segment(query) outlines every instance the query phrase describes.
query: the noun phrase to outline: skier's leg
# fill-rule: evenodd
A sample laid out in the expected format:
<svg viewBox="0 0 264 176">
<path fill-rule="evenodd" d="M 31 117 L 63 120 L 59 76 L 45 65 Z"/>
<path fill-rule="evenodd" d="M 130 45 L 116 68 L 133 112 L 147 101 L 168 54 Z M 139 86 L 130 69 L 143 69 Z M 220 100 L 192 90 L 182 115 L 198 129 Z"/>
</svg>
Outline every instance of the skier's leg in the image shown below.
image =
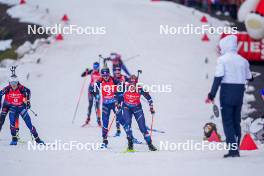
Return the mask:
<svg viewBox="0 0 264 176">
<path fill-rule="evenodd" d="M 103 124 L 102 131 L 103 142 L 107 147 L 108 142 L 107 138 L 108 130 L 109 119 L 110 113 L 111 108 L 109 104 L 103 104 L 103 108 L 102 117 Z"/>
<path fill-rule="evenodd" d="M 12 145 L 16 145 L 18 140 L 15 126 L 15 120 L 17 116 L 17 112 L 15 108 L 11 108 L 9 114 L 10 124 L 10 128 L 12 139 L 11 143 L 9 144 Z"/>
<path fill-rule="evenodd" d="M 232 144 L 236 144 L 235 131 L 233 120 L 234 111 L 234 107 L 229 105 L 222 105 L 222 107 L 221 111 L 222 115 L 223 127 L 226 138 L 226 142 L 231 148 Z M 236 152 L 233 150 L 229 150 L 230 155 L 231 154 L 233 154 Z"/>
<path fill-rule="evenodd" d="M 91 114 L 92 110 L 93 102 L 93 96 L 89 90 L 88 93 L 88 109 L 87 118 L 85 123 L 88 124 L 90 121 Z"/>
<path fill-rule="evenodd" d="M 149 149 L 149 150 L 154 151 L 156 151 L 157 150 L 155 146 L 152 144 L 152 140 L 149 133 L 148 133 L 147 129 L 144 115 L 143 110 L 141 106 L 142 105 L 138 106 L 133 109 L 133 113 L 134 115 L 140 130 L 144 137 L 144 138 L 148 145 Z"/>
<path fill-rule="evenodd" d="M 117 109 L 117 111 L 115 106 L 112 108 L 114 113 L 115 113 L 116 119 L 116 128 L 117 130 L 115 136 L 120 136 L 121 133 L 120 124 L 121 123 L 123 127 L 124 123 L 122 120 L 123 120 L 122 117 L 122 113 L 121 109 Z"/>
<path fill-rule="evenodd" d="M 19 107 L 19 113 L 23 119 L 25 121 L 26 125 L 30 131 L 34 138 L 37 143 L 44 143 L 39 137 L 35 127 L 32 124 L 31 119 L 26 109 L 27 108 L 21 107 Z"/>
<path fill-rule="evenodd" d="M 140 107 L 135 107 L 133 110 L 134 115 L 137 122 L 139 128 L 147 143 L 151 143 L 151 139 L 149 133 L 148 133 L 145 121 L 144 112 L 143 114 L 143 109 Z"/>
<path fill-rule="evenodd" d="M 130 107 L 124 106 L 123 107 L 123 119 L 124 123 L 123 127 L 127 135 L 127 137 L 132 139 L 133 138 L 132 133 L 131 125 L 132 117 L 132 113 L 129 108 Z"/>
<path fill-rule="evenodd" d="M 19 114 L 17 114 L 15 121 L 15 126 L 17 134 L 18 136 L 19 128 Z"/>
<path fill-rule="evenodd" d="M 95 109 L 97 120 L 98 126 L 101 126 L 101 119 L 100 104 L 100 98 L 98 99 L 95 98 Z"/>
<path fill-rule="evenodd" d="M 0 132 L 1 130 L 3 125 L 5 121 L 7 114 L 9 110 L 10 109 L 6 106 L 4 104 L 0 115 Z"/>
<path fill-rule="evenodd" d="M 132 117 L 132 113 L 130 109 L 129 108 L 129 107 L 123 105 L 123 117 L 124 123 L 123 127 L 127 135 L 128 145 L 128 150 L 133 150 L 133 138 L 131 126 Z"/>
<path fill-rule="evenodd" d="M 241 137 L 241 124 L 240 126 L 241 120 L 241 113 L 242 105 L 238 105 L 240 106 L 236 106 L 234 111 L 233 120 L 235 131 L 236 136 L 237 140 L 237 145 L 239 148 Z"/>
</svg>

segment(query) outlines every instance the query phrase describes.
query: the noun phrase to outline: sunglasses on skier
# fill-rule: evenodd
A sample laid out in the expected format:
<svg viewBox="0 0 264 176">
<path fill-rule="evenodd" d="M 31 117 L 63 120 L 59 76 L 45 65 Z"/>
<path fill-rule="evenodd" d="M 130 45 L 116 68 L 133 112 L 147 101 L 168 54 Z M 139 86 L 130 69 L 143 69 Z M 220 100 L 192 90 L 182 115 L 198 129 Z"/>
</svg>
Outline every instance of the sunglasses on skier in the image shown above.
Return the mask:
<svg viewBox="0 0 264 176">
<path fill-rule="evenodd" d="M 10 84 L 12 86 L 17 86 L 18 85 L 18 81 L 11 81 Z"/>
<path fill-rule="evenodd" d="M 108 74 L 103 74 L 102 77 L 105 78 L 109 78 L 110 75 Z"/>
</svg>

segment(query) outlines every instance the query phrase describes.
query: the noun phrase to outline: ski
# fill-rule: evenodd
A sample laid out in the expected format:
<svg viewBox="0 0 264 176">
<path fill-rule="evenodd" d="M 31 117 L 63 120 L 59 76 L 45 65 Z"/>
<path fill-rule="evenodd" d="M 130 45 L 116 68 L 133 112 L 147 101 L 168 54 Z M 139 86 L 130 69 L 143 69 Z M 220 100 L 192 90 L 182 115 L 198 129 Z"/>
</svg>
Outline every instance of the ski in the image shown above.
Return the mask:
<svg viewBox="0 0 264 176">
<path fill-rule="evenodd" d="M 126 150 L 122 152 L 124 153 L 133 153 L 138 152 L 134 149 L 126 149 Z"/>
<path fill-rule="evenodd" d="M 160 130 L 156 129 L 152 129 L 153 132 L 161 133 L 165 133 L 165 131 Z M 151 130 L 148 126 L 147 129 L 149 132 Z"/>
<path fill-rule="evenodd" d="M 82 127 L 81 128 L 91 127 L 94 128 L 100 128 L 102 127 L 98 125 L 96 126 L 97 125 L 84 124 L 80 126 Z"/>
</svg>

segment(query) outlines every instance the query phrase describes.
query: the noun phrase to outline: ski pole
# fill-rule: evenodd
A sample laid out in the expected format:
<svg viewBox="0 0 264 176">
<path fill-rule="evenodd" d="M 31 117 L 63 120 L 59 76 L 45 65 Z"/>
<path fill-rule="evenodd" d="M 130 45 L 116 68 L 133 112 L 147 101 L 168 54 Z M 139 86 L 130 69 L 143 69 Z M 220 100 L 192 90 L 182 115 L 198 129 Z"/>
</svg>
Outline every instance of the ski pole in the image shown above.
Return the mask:
<svg viewBox="0 0 264 176">
<path fill-rule="evenodd" d="M 100 53 L 99 58 L 103 59 L 103 66 L 105 66 L 106 68 L 107 64 L 106 60 L 107 58 L 102 57 L 102 56 Z"/>
<path fill-rule="evenodd" d="M 36 114 L 32 109 L 29 109 L 34 115 L 36 118 L 38 116 L 37 112 Z"/>
<path fill-rule="evenodd" d="M 109 132 L 116 117 L 116 115 L 115 115 L 111 122 L 107 132 L 107 136 Z"/>
<path fill-rule="evenodd" d="M 137 73 L 137 77 L 139 81 L 139 75 L 142 74 L 142 70 L 138 70 Z"/>
<path fill-rule="evenodd" d="M 72 121 L 72 125 L 74 123 L 78 109 L 81 98 L 84 91 L 84 89 L 87 78 L 85 78 L 82 85 L 80 93 L 78 99 L 76 107 L 74 113 Z"/>
<path fill-rule="evenodd" d="M 152 114 L 151 126 L 150 131 L 150 138 L 152 138 L 152 134 L 154 121 L 154 115 Z"/>
</svg>

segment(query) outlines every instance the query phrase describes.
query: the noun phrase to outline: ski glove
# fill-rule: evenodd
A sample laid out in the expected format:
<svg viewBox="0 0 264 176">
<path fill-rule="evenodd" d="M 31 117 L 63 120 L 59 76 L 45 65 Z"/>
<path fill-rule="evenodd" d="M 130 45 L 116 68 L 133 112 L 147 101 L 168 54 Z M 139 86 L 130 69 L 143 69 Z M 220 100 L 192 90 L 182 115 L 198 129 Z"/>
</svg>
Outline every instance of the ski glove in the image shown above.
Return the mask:
<svg viewBox="0 0 264 176">
<path fill-rule="evenodd" d="M 153 104 L 150 104 L 150 111 L 152 115 L 155 114 L 155 110 L 154 109 Z"/>
<path fill-rule="evenodd" d="M 88 75 L 89 73 L 89 69 L 87 69 L 82 73 L 81 77 L 84 77 Z"/>
<path fill-rule="evenodd" d="M 26 104 L 26 108 L 29 109 L 31 108 L 31 104 L 30 101 L 27 101 Z"/>
<path fill-rule="evenodd" d="M 206 100 L 204 101 L 207 103 L 212 103 L 214 100 L 214 96 L 210 93 L 209 93 Z"/>
</svg>

